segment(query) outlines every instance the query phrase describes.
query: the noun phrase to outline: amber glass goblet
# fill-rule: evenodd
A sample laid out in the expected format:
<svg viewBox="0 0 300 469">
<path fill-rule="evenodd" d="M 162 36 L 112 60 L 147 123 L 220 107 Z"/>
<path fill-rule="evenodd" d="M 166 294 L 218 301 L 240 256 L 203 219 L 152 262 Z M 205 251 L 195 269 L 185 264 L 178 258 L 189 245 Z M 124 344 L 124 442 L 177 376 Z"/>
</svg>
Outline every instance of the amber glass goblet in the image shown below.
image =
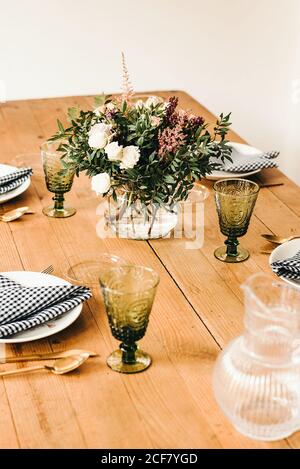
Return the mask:
<svg viewBox="0 0 300 469">
<path fill-rule="evenodd" d="M 156 291 L 157 286 L 159 282 L 159 277 L 157 273 L 151 269 L 141 266 L 129 265 L 110 268 L 100 275 L 100 282 L 109 323 L 113 337 L 121 342 L 119 349 L 115 351 L 107 358 L 107 365 L 117 372 L 126 373 L 135 373 L 140 372 L 148 368 L 151 363 L 151 357 L 137 347 L 136 342 L 143 338 L 147 328 L 150 314 Z"/>
<path fill-rule="evenodd" d="M 245 261 L 250 255 L 248 250 L 240 246 L 237 238 L 246 234 L 250 220 L 257 198 L 259 190 L 259 186 L 254 182 L 243 179 L 227 179 L 218 181 L 214 184 L 215 198 L 220 227 L 222 234 L 226 236 L 225 246 L 220 247 L 215 250 L 214 254 L 216 258 L 224 262 L 235 263 Z"/>
<path fill-rule="evenodd" d="M 53 198 L 54 205 L 43 208 L 43 213 L 50 217 L 64 218 L 72 216 L 76 213 L 76 209 L 65 205 L 64 200 L 64 194 L 70 191 L 73 183 L 74 173 L 73 171 L 67 170 L 64 167 L 61 160 L 62 156 L 62 152 L 58 151 L 59 142 L 45 142 L 41 147 L 41 152 L 43 167 L 47 189 L 51 192 L 55 194 Z"/>
</svg>

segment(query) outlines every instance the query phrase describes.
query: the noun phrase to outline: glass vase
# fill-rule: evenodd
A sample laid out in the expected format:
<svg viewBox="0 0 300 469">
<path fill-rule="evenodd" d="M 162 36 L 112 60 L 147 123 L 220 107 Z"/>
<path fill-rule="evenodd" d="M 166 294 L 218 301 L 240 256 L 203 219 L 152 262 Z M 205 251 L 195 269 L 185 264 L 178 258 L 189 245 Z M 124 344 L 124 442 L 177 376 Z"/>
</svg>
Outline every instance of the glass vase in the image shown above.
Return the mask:
<svg viewBox="0 0 300 469">
<path fill-rule="evenodd" d="M 107 196 L 107 208 L 105 212 L 105 216 L 106 222 L 109 227 L 118 237 L 139 240 L 155 239 L 167 236 L 176 225 L 178 220 L 178 204 L 160 204 L 152 202 L 146 205 L 139 200 L 130 201 L 130 197 L 128 192 L 125 191 L 118 194 L 115 201 L 112 196 Z"/>
</svg>

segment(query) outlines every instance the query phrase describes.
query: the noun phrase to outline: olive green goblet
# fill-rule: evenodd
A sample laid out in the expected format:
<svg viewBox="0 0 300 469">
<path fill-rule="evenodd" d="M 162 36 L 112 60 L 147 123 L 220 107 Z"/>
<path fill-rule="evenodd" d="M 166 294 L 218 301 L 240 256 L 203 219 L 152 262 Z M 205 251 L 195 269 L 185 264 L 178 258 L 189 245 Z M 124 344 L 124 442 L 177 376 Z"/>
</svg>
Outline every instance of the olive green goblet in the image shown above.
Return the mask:
<svg viewBox="0 0 300 469">
<path fill-rule="evenodd" d="M 143 338 L 147 328 L 150 314 L 156 291 L 157 286 L 159 282 L 159 277 L 157 273 L 151 269 L 142 266 L 130 265 L 125 265 L 109 269 L 100 274 L 100 282 L 109 323 L 113 337 L 121 342 L 119 349 L 113 352 L 107 359 L 107 364 L 115 371 L 123 373 L 135 373 L 140 372 L 148 368 L 151 363 L 151 357 L 137 347 L 136 342 Z"/>
<path fill-rule="evenodd" d="M 74 176 L 74 172 L 70 170 L 66 170 L 62 164 L 61 157 L 62 159 L 62 152 L 58 151 L 59 143 L 57 142 L 46 142 L 41 145 L 41 152 L 43 167 L 47 189 L 51 192 L 55 194 L 53 198 L 54 205 L 43 208 L 43 213 L 49 217 L 64 218 L 72 216 L 76 213 L 76 209 L 65 205 L 64 200 L 64 194 L 70 191 L 73 183 Z"/>
<path fill-rule="evenodd" d="M 237 238 L 246 234 L 250 220 L 257 198 L 259 190 L 259 186 L 255 183 L 251 181 L 243 179 L 227 179 L 218 181 L 214 184 L 215 198 L 220 228 L 223 235 L 227 236 L 225 245 L 215 250 L 214 254 L 216 258 L 224 262 L 235 263 L 245 261 L 250 255 L 248 250 L 240 246 Z"/>
</svg>

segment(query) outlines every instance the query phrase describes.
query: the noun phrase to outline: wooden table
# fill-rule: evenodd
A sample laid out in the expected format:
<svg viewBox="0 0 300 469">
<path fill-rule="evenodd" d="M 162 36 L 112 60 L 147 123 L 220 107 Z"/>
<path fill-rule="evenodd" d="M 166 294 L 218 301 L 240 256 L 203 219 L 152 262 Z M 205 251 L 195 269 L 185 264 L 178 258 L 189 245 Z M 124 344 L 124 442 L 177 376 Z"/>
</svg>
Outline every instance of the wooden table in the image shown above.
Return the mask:
<svg viewBox="0 0 300 469">
<path fill-rule="evenodd" d="M 183 239 L 167 239 L 148 242 L 113 239 L 100 239 L 96 234 L 98 198 L 91 192 L 89 179 L 82 175 L 67 198 L 77 209 L 77 215 L 65 220 L 48 218 L 41 213 L 42 207 L 48 204 L 51 196 L 46 189 L 41 171 L 37 170 L 29 190 L 20 197 L 5 205 L 5 209 L 26 205 L 37 212 L 10 224 L 0 223 L 1 271 L 24 270 L 38 271 L 53 263 L 57 276 L 62 275 L 62 264 L 74 254 L 84 257 L 107 251 L 121 256 L 130 262 L 147 265 L 159 272 L 161 280 L 147 333 L 142 342 L 143 348 L 153 356 L 153 365 L 144 373 L 128 376 L 113 372 L 105 364 L 106 357 L 117 345 L 111 335 L 99 292 L 84 307 L 80 318 L 66 330 L 47 339 L 22 345 L 6 347 L 7 356 L 72 348 L 84 348 L 94 350 L 100 354 L 99 358 L 92 359 L 71 375 L 57 376 L 43 372 L 0 380 L 0 448 L 19 448 L 277 448 L 300 447 L 300 432 L 280 442 L 264 443 L 250 440 L 237 433 L 220 411 L 213 398 L 211 382 L 212 368 L 221 348 L 242 331 L 244 310 L 241 284 L 249 275 L 259 271 L 269 272 L 268 256 L 260 253 L 261 249 L 271 248 L 259 235 L 268 231 L 287 235 L 300 230 L 299 188 L 277 170 L 269 170 L 262 177 L 284 181 L 284 186 L 261 189 L 248 233 L 243 239 L 243 244 L 251 250 L 251 259 L 238 265 L 223 264 L 214 258 L 213 252 L 224 240 L 219 231 L 212 194 L 205 203 L 205 241 L 202 249 L 186 250 Z M 32 165 L 37 168 L 39 145 L 56 130 L 56 117 L 65 122 L 65 112 L 69 106 L 76 104 L 83 108 L 91 107 L 93 101 L 92 97 L 64 98 L 8 102 L 0 106 L 0 161 L 8 163 L 19 153 L 32 153 Z M 187 108 L 211 121 L 214 116 L 184 92 L 171 91 L 155 93 L 164 96 L 177 95 L 183 108 Z M 230 139 L 243 142 L 235 133 L 231 133 Z M 12 368 L 16 365 L 0 365 L 1 370 Z"/>
</svg>

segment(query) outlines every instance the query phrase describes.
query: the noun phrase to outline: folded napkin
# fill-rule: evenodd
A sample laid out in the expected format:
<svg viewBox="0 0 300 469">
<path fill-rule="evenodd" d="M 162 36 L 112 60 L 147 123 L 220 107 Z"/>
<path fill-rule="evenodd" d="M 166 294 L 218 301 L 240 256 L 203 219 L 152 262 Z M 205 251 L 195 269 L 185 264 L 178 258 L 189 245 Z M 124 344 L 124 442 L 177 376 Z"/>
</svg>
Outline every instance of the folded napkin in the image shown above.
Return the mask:
<svg viewBox="0 0 300 469">
<path fill-rule="evenodd" d="M 25 287 L 1 275 L 0 276 L 0 337 L 8 336 L 28 329 L 60 316 L 81 303 L 91 297 L 91 293 L 89 289 L 81 286 L 65 285 L 50 286 L 30 287 Z"/>
<path fill-rule="evenodd" d="M 280 152 L 275 151 L 257 154 L 258 155 L 247 155 L 238 153 L 234 148 L 231 155 L 232 162 L 227 161 L 220 169 L 225 171 L 232 172 L 243 172 L 252 171 L 260 169 L 271 168 L 278 167 L 278 165 L 274 160 L 278 157 Z"/>
<path fill-rule="evenodd" d="M 274 262 L 271 265 L 273 271 L 279 276 L 286 277 L 284 278 L 291 279 L 300 280 L 300 251 L 293 256 L 289 258 Z"/>
<path fill-rule="evenodd" d="M 0 176 L 0 194 L 3 194 L 8 192 L 18 187 L 28 179 L 32 173 L 32 169 L 30 168 L 20 168 L 18 170 L 3 176 Z"/>
</svg>

